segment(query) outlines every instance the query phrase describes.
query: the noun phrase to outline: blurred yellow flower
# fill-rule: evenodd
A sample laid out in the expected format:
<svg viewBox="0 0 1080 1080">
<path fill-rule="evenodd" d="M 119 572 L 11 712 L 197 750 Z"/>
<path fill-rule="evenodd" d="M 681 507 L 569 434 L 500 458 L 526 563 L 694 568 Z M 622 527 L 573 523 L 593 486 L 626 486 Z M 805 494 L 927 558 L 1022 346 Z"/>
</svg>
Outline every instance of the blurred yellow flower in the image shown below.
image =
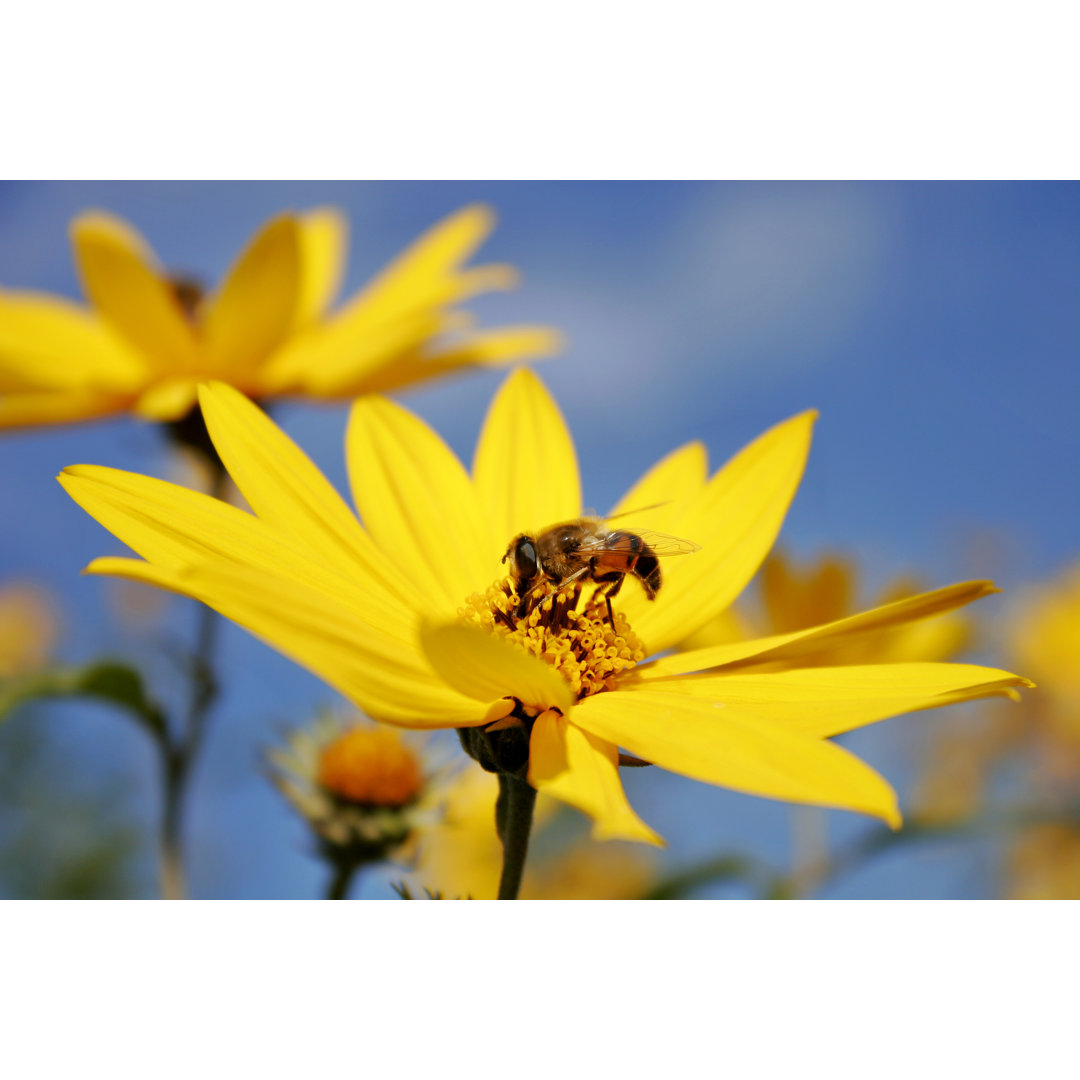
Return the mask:
<svg viewBox="0 0 1080 1080">
<path fill-rule="evenodd" d="M 0 589 L 0 679 L 31 672 L 45 663 L 54 644 L 57 631 L 57 622 L 53 606 L 47 593 L 39 587 L 25 583 L 9 583 Z"/>
<path fill-rule="evenodd" d="M 100 558 L 88 570 L 138 579 L 200 599 L 321 676 L 374 719 L 407 727 L 480 729 L 482 741 L 523 747 L 528 783 L 594 818 L 594 837 L 662 841 L 630 808 L 618 776 L 619 749 L 690 778 L 776 799 L 857 810 L 899 825 L 895 792 L 880 775 L 828 737 L 890 716 L 1003 692 L 1027 681 L 1005 671 L 971 665 L 896 663 L 769 670 L 775 663 L 862 640 L 863 635 L 956 608 L 994 590 L 988 581 L 957 584 L 808 629 L 641 661 L 666 651 L 722 612 L 751 580 L 775 539 L 803 472 L 815 415 L 802 413 L 772 428 L 709 479 L 704 447 L 694 442 L 672 453 L 642 477 L 615 509 L 622 528 L 651 529 L 693 541 L 700 550 L 663 566 L 663 589 L 652 603 L 635 581 L 618 595 L 616 617 L 588 582 L 540 593 L 525 615 L 502 561 L 514 535 L 580 517 L 582 504 L 575 448 L 560 413 L 535 374 L 521 369 L 506 380 L 488 412 L 470 475 L 435 432 L 401 406 L 377 395 L 353 404 L 345 443 L 354 497 L 363 526 L 308 458 L 254 405 L 226 384 L 200 387 L 200 403 L 214 446 L 254 514 L 158 480 L 101 467 L 73 466 L 59 478 L 74 499 L 144 559 Z"/>
<path fill-rule="evenodd" d="M 339 399 L 397 388 L 466 367 L 497 365 L 558 351 L 559 337 L 548 328 L 522 326 L 474 333 L 467 315 L 453 306 L 480 292 L 511 287 L 517 278 L 511 266 L 462 267 L 493 228 L 493 213 L 483 206 L 469 206 L 434 226 L 339 311 L 329 313 L 343 274 L 347 225 L 339 212 L 325 208 L 302 214 L 284 213 L 266 224 L 242 253 L 215 294 L 205 297 L 192 281 L 167 275 L 142 237 L 124 221 L 103 212 L 84 212 L 71 225 L 76 260 L 91 307 L 87 309 L 55 296 L 0 291 L 0 428 L 82 421 L 128 411 L 150 420 L 171 421 L 184 417 L 195 403 L 197 383 L 211 378 L 227 382 L 257 400 L 289 395 L 315 399 Z"/>
<path fill-rule="evenodd" d="M 961 821 L 974 815 L 984 801 L 994 768 L 1010 747 L 1012 732 L 1022 725 L 1012 723 L 1014 717 L 1002 709 L 984 710 L 980 716 L 958 717 L 935 732 L 922 759 L 922 768 L 912 798 L 911 816 L 921 824 L 942 825 Z"/>
<path fill-rule="evenodd" d="M 773 634 L 781 634 L 844 618 L 860 610 L 856 602 L 859 571 L 852 560 L 831 553 L 798 568 L 778 549 L 766 558 L 757 580 L 757 604 L 742 603 L 726 611 L 683 643 L 683 648 L 696 648 Z M 954 613 L 886 627 L 853 641 L 836 643 L 813 654 L 801 656 L 798 663 L 805 666 L 948 660 L 966 648 L 972 640 L 972 620 Z M 875 604 L 884 605 L 916 594 L 920 588 L 914 580 L 899 577 L 883 590 Z"/>
<path fill-rule="evenodd" d="M 1043 735 L 1054 743 L 1054 750 L 1076 761 L 1080 756 L 1080 564 L 1067 569 L 1052 582 L 1032 589 L 1022 595 L 1007 628 L 1008 646 L 1016 661 L 1030 667 L 1040 686 L 1040 693 L 1030 712 Z"/>
<path fill-rule="evenodd" d="M 427 888 L 452 898 L 494 899 L 497 895 L 502 861 L 502 848 L 494 828 L 493 808 L 498 794 L 498 780 L 493 774 L 470 768 L 448 783 L 444 816 L 425 831 L 417 862 L 408 877 L 417 890 Z M 556 826 L 557 801 L 541 796 L 536 806 L 534 844 L 537 855 L 526 869 L 521 894 L 522 899 L 633 899 L 645 895 L 653 883 L 655 870 L 651 853 L 632 845 L 597 843 L 587 839 L 557 844 L 553 853 L 543 853 Z"/>
<path fill-rule="evenodd" d="M 1063 822 L 1044 824 L 1025 831 L 1009 852 L 1006 866 L 1007 892 L 1010 899 L 1080 899 L 1080 828 Z"/>
<path fill-rule="evenodd" d="M 915 799 L 915 813 L 921 821 L 941 824 L 974 818 L 981 809 L 994 807 L 993 779 L 996 773 L 1009 776 L 1009 802 L 997 812 L 1008 825 L 1023 824 L 1022 813 L 1033 810 L 1047 819 L 1043 824 L 1022 827 L 1009 845 L 1004 864 L 1005 894 L 1015 898 L 1080 898 L 1080 831 L 1075 822 L 1077 777 L 1080 773 L 1080 670 L 1075 659 L 1080 653 L 1080 565 L 1073 565 L 1054 580 L 1022 591 L 1003 622 L 1002 634 L 1010 661 L 1023 666 L 1038 680 L 1039 692 L 1023 699 L 1020 708 L 1004 709 L 991 705 L 940 732 L 928 748 Z"/>
<path fill-rule="evenodd" d="M 920 819 L 955 820 L 976 810 L 986 784 L 995 769 L 1010 765 L 1019 770 L 1022 786 L 1044 807 L 1072 798 L 1080 768 L 1080 667 L 1074 658 L 1080 654 L 1080 566 L 1072 566 L 1052 581 L 1022 590 L 1003 621 L 1001 634 L 1009 661 L 1033 673 L 1040 692 L 1024 699 L 1019 709 L 983 708 L 973 722 L 942 733 L 929 749 L 918 798 Z"/>
</svg>

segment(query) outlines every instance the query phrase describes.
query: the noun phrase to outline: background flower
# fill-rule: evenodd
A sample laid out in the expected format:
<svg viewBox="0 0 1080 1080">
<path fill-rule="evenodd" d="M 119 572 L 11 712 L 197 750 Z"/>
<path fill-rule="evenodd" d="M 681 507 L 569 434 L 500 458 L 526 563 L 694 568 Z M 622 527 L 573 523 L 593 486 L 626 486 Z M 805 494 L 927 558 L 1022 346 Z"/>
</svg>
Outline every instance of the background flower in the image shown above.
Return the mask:
<svg viewBox="0 0 1080 1080">
<path fill-rule="evenodd" d="M 371 391 L 386 391 L 468 367 L 499 364 L 556 351 L 558 335 L 541 327 L 512 327 L 479 333 L 469 331 L 469 316 L 454 306 L 480 292 L 511 287 L 517 279 L 513 267 L 496 265 L 464 267 L 495 224 L 490 209 L 477 205 L 465 208 L 430 229 L 339 310 L 331 312 L 343 273 L 348 231 L 345 217 L 331 209 L 279 214 L 261 228 L 234 263 L 218 289 L 209 293 L 197 278 L 164 269 L 145 239 L 124 220 L 103 211 L 86 211 L 73 220 L 71 232 L 75 258 L 90 306 L 84 309 L 59 298 L 29 292 L 0 292 L 0 428 L 90 419 L 128 409 L 151 421 L 179 421 L 194 406 L 197 382 L 210 378 L 224 380 L 255 399 L 292 395 L 318 399 L 348 398 Z"/>
<path fill-rule="evenodd" d="M 922 586 L 909 578 L 895 578 L 873 599 L 859 599 L 859 575 L 854 560 L 830 553 L 802 566 L 795 565 L 781 550 L 773 550 L 763 564 L 752 589 L 748 589 L 735 605 L 681 642 L 683 648 L 695 648 L 785 633 L 837 620 L 866 609 L 909 597 L 925 590 Z M 948 660 L 954 658 L 972 642 L 973 622 L 971 615 L 952 613 L 886 628 L 880 632 L 799 657 L 799 666 Z"/>
<path fill-rule="evenodd" d="M 1005 896 L 1028 899 L 1080 899 L 1080 686 L 1075 659 L 1080 638 L 1080 566 L 1074 563 L 1054 580 L 1027 587 L 1013 597 L 1005 620 L 984 629 L 996 637 L 1002 654 L 1038 673 L 1039 692 L 1023 699 L 1019 708 L 1000 709 L 990 702 L 943 726 L 925 749 L 916 803 L 918 820 L 949 829 L 987 834 L 995 838 L 1000 889 Z"/>
<path fill-rule="evenodd" d="M 48 594 L 38 586 L 23 582 L 7 582 L 0 586 L 0 680 L 27 673 L 43 665 L 53 648 L 57 634 L 57 619 L 54 603 Z"/>
</svg>

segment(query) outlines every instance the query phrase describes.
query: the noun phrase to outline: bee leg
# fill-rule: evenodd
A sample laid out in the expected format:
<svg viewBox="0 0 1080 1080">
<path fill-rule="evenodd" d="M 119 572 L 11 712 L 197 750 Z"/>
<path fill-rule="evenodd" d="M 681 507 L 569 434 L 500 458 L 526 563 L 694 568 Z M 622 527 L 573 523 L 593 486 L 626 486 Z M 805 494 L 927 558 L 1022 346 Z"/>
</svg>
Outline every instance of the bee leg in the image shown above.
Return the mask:
<svg viewBox="0 0 1080 1080">
<path fill-rule="evenodd" d="M 615 628 L 615 622 L 611 603 L 611 599 L 619 593 L 625 578 L 625 574 L 619 574 L 611 584 L 605 588 L 604 597 L 607 608 L 609 620 L 609 624 L 613 631 Z"/>
<path fill-rule="evenodd" d="M 531 580 L 527 588 L 523 588 L 524 581 L 519 583 L 520 596 L 518 604 L 514 612 L 515 619 L 519 621 L 527 617 L 535 605 L 536 599 L 535 595 L 544 580 L 539 577 Z"/>
</svg>

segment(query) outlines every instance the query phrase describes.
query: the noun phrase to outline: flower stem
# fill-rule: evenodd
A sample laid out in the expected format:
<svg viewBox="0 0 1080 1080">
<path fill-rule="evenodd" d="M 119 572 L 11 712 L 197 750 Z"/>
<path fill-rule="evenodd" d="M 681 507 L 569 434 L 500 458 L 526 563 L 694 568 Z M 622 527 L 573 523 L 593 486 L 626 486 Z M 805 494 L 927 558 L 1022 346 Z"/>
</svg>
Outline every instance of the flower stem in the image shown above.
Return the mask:
<svg viewBox="0 0 1080 1080">
<path fill-rule="evenodd" d="M 497 807 L 497 825 L 503 844 L 503 867 L 499 886 L 498 899 L 518 899 L 527 853 L 537 791 L 525 780 L 507 773 L 499 773 L 500 791 Z"/>
<path fill-rule="evenodd" d="M 348 898 L 348 894 L 360 865 L 354 861 L 339 860 L 333 863 L 333 874 L 328 884 L 324 898 L 328 900 L 343 900 Z"/>
<path fill-rule="evenodd" d="M 187 893 L 183 848 L 183 814 L 192 770 L 205 738 L 208 713 L 217 695 L 218 686 L 214 671 L 213 658 L 220 618 L 210 607 L 200 606 L 194 654 L 191 670 L 192 692 L 184 730 L 162 746 L 163 762 L 164 803 L 160 837 L 159 874 L 161 894 L 164 899 L 186 899 Z M 223 498 L 227 479 L 224 467 L 215 458 L 210 494 L 216 498 Z"/>
</svg>

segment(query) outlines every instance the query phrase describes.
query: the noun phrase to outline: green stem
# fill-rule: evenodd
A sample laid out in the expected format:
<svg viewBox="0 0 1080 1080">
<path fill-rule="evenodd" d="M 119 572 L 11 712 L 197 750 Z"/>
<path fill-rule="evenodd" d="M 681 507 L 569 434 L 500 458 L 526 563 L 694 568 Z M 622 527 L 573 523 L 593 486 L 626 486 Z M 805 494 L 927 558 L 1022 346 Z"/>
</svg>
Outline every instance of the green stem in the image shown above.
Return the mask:
<svg viewBox="0 0 1080 1080">
<path fill-rule="evenodd" d="M 333 863 L 333 874 L 328 884 L 324 898 L 328 900 L 343 900 L 348 898 L 348 894 L 360 865 L 356 862 L 343 860 Z"/>
<path fill-rule="evenodd" d="M 509 774 L 500 774 L 500 791 L 497 813 L 500 826 L 499 830 L 503 845 L 503 864 L 499 887 L 498 900 L 518 899 L 527 853 L 537 792 L 527 781 Z"/>
<path fill-rule="evenodd" d="M 202 605 L 198 618 L 195 649 L 191 670 L 192 692 L 184 730 L 162 744 L 164 799 L 160 838 L 159 875 L 161 894 L 164 899 L 185 899 L 187 895 L 186 875 L 184 867 L 183 816 L 192 770 L 205 739 L 208 714 L 218 692 L 213 660 L 220 618 L 211 608 Z M 210 495 L 219 499 L 223 497 L 228 477 L 223 467 L 215 458 Z"/>
</svg>

